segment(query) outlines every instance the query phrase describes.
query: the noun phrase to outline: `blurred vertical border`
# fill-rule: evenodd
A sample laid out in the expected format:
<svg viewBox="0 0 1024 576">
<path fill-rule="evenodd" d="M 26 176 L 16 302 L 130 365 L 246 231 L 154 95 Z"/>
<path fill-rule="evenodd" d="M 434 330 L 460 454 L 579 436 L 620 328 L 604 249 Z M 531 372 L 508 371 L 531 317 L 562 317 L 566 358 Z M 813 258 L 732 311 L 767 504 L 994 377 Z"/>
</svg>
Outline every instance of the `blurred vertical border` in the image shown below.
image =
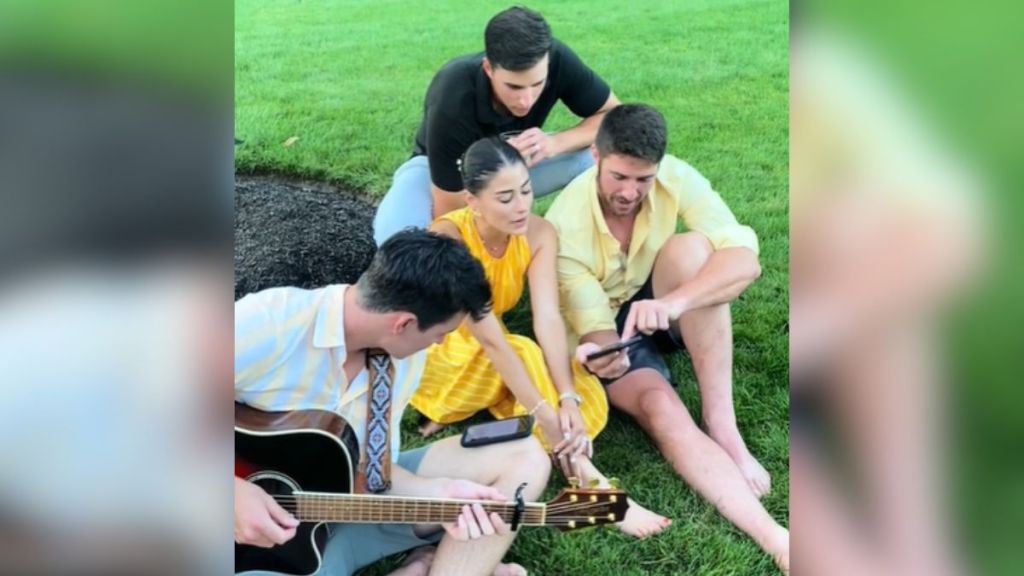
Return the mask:
<svg viewBox="0 0 1024 576">
<path fill-rule="evenodd" d="M 1024 375 L 1022 231 L 1024 165 L 1021 161 L 1024 104 L 1024 11 L 1016 2 L 828 1 L 791 3 L 791 232 L 792 236 L 791 357 L 793 422 L 792 535 L 797 574 L 1019 574 L 1024 568 L 1024 549 L 1020 545 L 1024 515 L 1024 424 L 1021 417 Z"/>
<path fill-rule="evenodd" d="M 231 346 L 233 137 L 232 133 L 233 7 L 229 2 L 187 0 L 175 2 L 0 0 L 0 383 L 0 542 L 1 572 L 16 574 L 230 574 L 232 525 L 230 403 Z"/>
</svg>

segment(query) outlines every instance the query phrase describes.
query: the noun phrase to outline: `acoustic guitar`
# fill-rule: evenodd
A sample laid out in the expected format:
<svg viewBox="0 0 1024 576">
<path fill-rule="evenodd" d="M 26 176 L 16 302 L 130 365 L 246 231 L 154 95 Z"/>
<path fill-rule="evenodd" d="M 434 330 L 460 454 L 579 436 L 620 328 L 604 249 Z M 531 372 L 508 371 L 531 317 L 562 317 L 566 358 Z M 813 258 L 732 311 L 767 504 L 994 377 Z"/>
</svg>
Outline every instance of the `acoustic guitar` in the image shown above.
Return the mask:
<svg viewBox="0 0 1024 576">
<path fill-rule="evenodd" d="M 343 418 L 330 411 L 310 410 L 287 412 L 264 412 L 236 402 L 235 409 L 235 435 L 236 475 L 258 485 L 300 521 L 295 538 L 271 549 L 235 544 L 235 572 L 269 571 L 291 576 L 309 576 L 319 570 L 331 523 L 371 523 L 436 524 L 454 522 L 464 505 L 479 502 L 488 513 L 495 512 L 510 526 L 551 526 L 564 531 L 622 521 L 628 507 L 626 493 L 616 489 L 566 488 L 547 503 L 523 502 L 522 498 L 507 502 L 353 494 L 356 467 L 360 453 L 355 433 Z"/>
</svg>

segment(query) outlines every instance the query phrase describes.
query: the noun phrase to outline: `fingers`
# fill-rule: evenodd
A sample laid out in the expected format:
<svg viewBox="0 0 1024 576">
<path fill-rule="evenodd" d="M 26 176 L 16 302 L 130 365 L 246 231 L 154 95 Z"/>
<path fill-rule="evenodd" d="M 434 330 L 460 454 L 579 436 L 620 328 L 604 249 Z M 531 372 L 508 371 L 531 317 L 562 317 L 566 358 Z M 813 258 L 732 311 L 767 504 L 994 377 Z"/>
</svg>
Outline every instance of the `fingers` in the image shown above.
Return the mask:
<svg viewBox="0 0 1024 576">
<path fill-rule="evenodd" d="M 263 522 L 253 527 L 243 530 L 239 533 L 236 533 L 236 540 L 240 543 L 264 548 L 268 548 L 285 543 L 295 536 L 296 528 L 290 528 L 285 529 L 279 526 L 271 519 L 268 516 Z"/>
<path fill-rule="evenodd" d="M 578 457 L 585 456 L 589 445 L 589 438 L 585 435 L 581 435 L 577 437 L 577 440 L 574 444 L 574 448 L 572 452 L 573 456 Z"/>
<path fill-rule="evenodd" d="M 549 156 L 549 138 L 547 134 L 539 128 L 532 128 L 522 132 L 513 145 L 527 161 L 528 166 L 534 165 Z"/>
<path fill-rule="evenodd" d="M 443 526 L 446 532 L 453 538 L 458 541 L 464 541 L 469 540 L 469 534 L 466 522 L 461 512 L 454 524 L 444 524 Z"/>
<path fill-rule="evenodd" d="M 649 335 L 656 331 L 669 329 L 672 321 L 671 312 L 666 306 L 655 300 L 639 301 L 632 304 L 623 327 L 622 340 L 627 340 L 639 332 Z"/>
<path fill-rule="evenodd" d="M 572 438 L 571 434 L 564 434 L 562 440 L 551 449 L 554 454 L 560 454 L 572 443 Z"/>
<path fill-rule="evenodd" d="M 626 341 L 634 336 L 636 332 L 636 326 L 637 318 L 636 318 L 638 307 L 636 302 L 630 306 L 629 312 L 623 326 L 623 332 L 621 338 L 622 341 Z"/>
<path fill-rule="evenodd" d="M 573 476 L 574 473 L 569 465 L 569 457 L 566 451 L 552 455 L 556 462 L 559 469 L 567 479 Z"/>
<path fill-rule="evenodd" d="M 262 531 L 265 536 L 275 544 L 283 544 L 289 540 L 294 534 L 295 530 L 291 528 L 286 529 L 279 526 L 273 522 L 268 522 L 262 526 Z M 290 531 L 291 537 L 289 534 Z"/>
<path fill-rule="evenodd" d="M 571 434 L 572 429 L 569 412 L 565 410 L 560 410 L 559 412 L 561 430 L 562 430 L 564 437 L 568 438 Z"/>
<path fill-rule="evenodd" d="M 277 503 L 273 498 L 268 495 L 267 500 L 268 504 L 267 509 L 272 519 L 279 525 L 284 528 L 293 528 L 298 526 L 299 522 L 296 518 Z"/>
<path fill-rule="evenodd" d="M 618 352 L 612 356 L 612 360 L 603 368 L 594 371 L 594 373 L 603 378 L 608 379 L 614 379 L 623 375 L 629 367 L 629 359 L 627 354 L 623 352 Z"/>
<path fill-rule="evenodd" d="M 509 525 L 504 522 L 500 516 L 496 513 L 492 512 L 489 517 L 492 525 L 498 535 L 505 535 L 509 533 L 510 529 Z"/>
<path fill-rule="evenodd" d="M 577 346 L 575 353 L 575 357 L 578 363 L 584 366 L 587 366 L 587 361 L 586 356 L 600 349 L 600 346 L 592 342 L 586 342 L 588 343 L 583 343 Z"/>
<path fill-rule="evenodd" d="M 645 334 L 649 335 L 658 330 L 668 328 L 668 317 L 664 310 L 662 310 L 655 306 L 643 306 L 637 313 L 636 329 Z"/>
<path fill-rule="evenodd" d="M 453 531 L 446 526 L 446 531 L 458 540 L 475 540 L 485 536 L 491 536 L 496 534 L 503 535 L 508 534 L 510 530 L 509 526 L 503 521 L 497 513 L 487 513 L 480 503 L 463 506 Z"/>
<path fill-rule="evenodd" d="M 479 503 L 475 503 L 469 508 L 475 521 L 470 524 L 470 537 L 473 538 L 473 531 L 472 527 L 475 525 L 478 526 L 478 535 L 489 536 L 495 534 L 495 529 L 488 515 Z"/>
</svg>

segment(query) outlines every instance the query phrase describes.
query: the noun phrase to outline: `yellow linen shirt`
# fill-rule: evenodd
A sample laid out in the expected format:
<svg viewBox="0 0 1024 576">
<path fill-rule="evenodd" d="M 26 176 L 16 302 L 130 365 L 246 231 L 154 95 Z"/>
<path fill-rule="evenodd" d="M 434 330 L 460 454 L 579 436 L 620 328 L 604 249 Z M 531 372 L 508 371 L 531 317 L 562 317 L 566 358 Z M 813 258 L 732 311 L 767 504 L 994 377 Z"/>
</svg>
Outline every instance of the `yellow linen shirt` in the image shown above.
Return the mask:
<svg viewBox="0 0 1024 576">
<path fill-rule="evenodd" d="M 619 308 L 641 288 L 651 274 L 659 250 L 676 231 L 679 217 L 687 230 L 704 234 L 716 250 L 731 247 L 745 247 L 759 253 L 757 235 L 750 227 L 740 224 L 720 196 L 697 170 L 674 156 L 666 155 L 660 164 L 654 186 L 643 202 L 635 220 L 629 254 L 623 254 L 618 241 L 610 232 L 603 215 L 597 193 L 597 166 L 593 167 L 575 178 L 558 196 L 545 216 L 558 230 L 560 246 L 557 267 L 562 312 L 568 324 L 571 340 L 576 341 L 582 336 L 595 331 L 616 329 L 615 318 Z"/>
</svg>

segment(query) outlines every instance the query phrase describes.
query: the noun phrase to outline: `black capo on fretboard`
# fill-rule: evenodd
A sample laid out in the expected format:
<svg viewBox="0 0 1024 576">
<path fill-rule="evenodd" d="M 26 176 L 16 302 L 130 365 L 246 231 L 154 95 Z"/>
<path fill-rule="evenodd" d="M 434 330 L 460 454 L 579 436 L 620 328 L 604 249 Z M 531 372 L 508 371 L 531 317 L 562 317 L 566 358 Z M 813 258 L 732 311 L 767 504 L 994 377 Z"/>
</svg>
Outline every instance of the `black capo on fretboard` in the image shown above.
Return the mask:
<svg viewBox="0 0 1024 576">
<path fill-rule="evenodd" d="M 517 489 L 515 493 L 515 506 L 511 522 L 511 530 L 516 531 L 525 508 L 525 503 L 522 494 L 522 492 L 527 483 L 522 483 Z"/>
</svg>

